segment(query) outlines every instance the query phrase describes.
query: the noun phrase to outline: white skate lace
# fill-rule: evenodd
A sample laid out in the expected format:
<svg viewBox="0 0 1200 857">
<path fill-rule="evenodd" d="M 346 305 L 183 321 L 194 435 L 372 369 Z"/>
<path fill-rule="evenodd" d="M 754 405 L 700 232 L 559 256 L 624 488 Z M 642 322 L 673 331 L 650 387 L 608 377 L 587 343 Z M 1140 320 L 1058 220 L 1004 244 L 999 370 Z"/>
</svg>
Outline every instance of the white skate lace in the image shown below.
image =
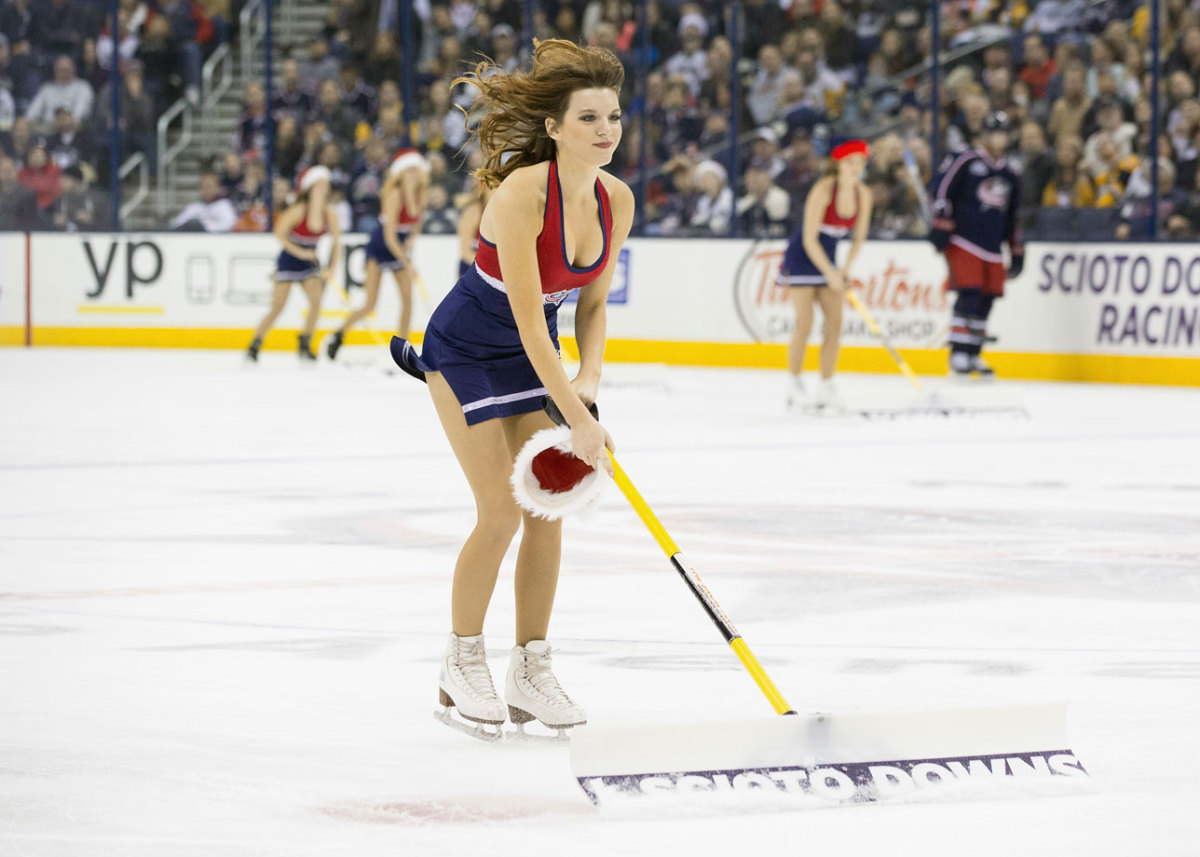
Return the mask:
<svg viewBox="0 0 1200 857">
<path fill-rule="evenodd" d="M 552 704 L 565 706 L 574 704 L 561 687 L 551 669 L 551 649 L 540 655 L 531 653 L 526 650 L 524 654 L 524 678 L 542 701 Z"/>
<path fill-rule="evenodd" d="M 467 689 L 475 699 L 492 699 L 497 697 L 486 661 L 484 645 L 482 641 L 465 643 L 460 639 L 457 643 L 453 664 L 461 676 Z"/>
</svg>

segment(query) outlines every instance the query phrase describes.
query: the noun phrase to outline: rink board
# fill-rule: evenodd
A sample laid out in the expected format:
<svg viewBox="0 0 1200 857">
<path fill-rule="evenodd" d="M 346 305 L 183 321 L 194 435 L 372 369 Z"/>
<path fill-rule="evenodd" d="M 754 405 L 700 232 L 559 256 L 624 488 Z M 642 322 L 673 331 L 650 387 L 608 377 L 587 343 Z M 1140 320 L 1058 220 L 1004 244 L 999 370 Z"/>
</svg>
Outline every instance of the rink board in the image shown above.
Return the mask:
<svg viewBox="0 0 1200 857">
<path fill-rule="evenodd" d="M 31 234 L 12 233 L 0 234 L 0 345 L 243 348 L 269 304 L 277 241 L 264 234 L 206 235 L 161 233 Z M 987 353 L 1002 375 L 1016 378 L 1200 385 L 1200 249 L 1192 244 L 1030 244 L 1024 274 L 1008 284 L 1008 295 L 996 305 L 989 330 L 1000 339 Z M 619 260 L 608 310 L 608 360 L 692 365 L 782 368 L 792 325 L 791 297 L 775 281 L 785 242 L 651 240 L 631 239 Z M 924 241 L 868 241 L 854 267 L 852 283 L 887 335 L 918 373 L 944 374 L 951 301 L 942 288 L 946 273 L 943 259 Z M 420 236 L 414 248 L 420 282 L 414 293 L 413 327 L 417 341 L 435 305 L 453 284 L 457 270 L 457 242 L 453 236 Z M 342 287 L 353 305 L 361 304 L 366 236 L 354 233 L 344 237 L 345 251 L 323 300 L 318 330 L 334 330 L 348 311 Z M 855 313 L 846 308 L 840 367 L 846 371 L 893 372 L 896 368 Z M 306 302 L 294 293 L 265 347 L 291 349 L 305 320 Z M 397 291 L 386 274 L 372 326 L 381 335 L 391 330 L 400 312 Z M 559 310 L 565 355 L 574 354 L 572 302 Z M 352 344 L 370 344 L 380 340 L 363 329 L 348 338 Z M 811 344 L 821 341 L 817 324 Z M 815 366 L 815 348 L 807 358 Z"/>
</svg>

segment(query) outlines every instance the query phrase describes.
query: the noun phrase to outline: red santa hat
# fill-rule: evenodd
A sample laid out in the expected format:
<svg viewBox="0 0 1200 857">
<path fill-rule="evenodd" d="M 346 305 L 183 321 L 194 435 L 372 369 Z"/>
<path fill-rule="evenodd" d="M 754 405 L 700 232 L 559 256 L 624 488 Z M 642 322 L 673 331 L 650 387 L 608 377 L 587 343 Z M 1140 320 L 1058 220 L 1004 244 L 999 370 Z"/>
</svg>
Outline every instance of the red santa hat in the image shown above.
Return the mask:
<svg viewBox="0 0 1200 857">
<path fill-rule="evenodd" d="M 855 155 L 869 156 L 870 152 L 870 147 L 866 142 L 860 139 L 854 139 L 843 143 L 833 149 L 831 156 L 834 161 L 840 161 L 848 157 Z"/>
<path fill-rule="evenodd" d="M 398 151 L 388 169 L 389 173 L 394 175 L 410 168 L 419 168 L 427 174 L 431 169 L 428 161 L 417 149 L 407 148 Z"/>
<path fill-rule="evenodd" d="M 537 431 L 516 456 L 511 482 L 514 497 L 523 508 L 540 517 L 550 520 L 556 520 L 568 514 L 592 508 L 611 480 L 603 469 L 590 467 L 572 453 L 570 428 L 561 425 Z"/>
</svg>

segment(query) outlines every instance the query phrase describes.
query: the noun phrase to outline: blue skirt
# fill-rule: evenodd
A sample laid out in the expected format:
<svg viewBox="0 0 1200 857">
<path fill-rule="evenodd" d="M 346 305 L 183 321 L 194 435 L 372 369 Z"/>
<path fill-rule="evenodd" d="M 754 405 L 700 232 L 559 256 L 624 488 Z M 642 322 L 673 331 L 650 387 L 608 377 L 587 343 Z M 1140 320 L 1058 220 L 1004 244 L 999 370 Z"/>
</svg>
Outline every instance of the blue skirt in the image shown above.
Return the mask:
<svg viewBox="0 0 1200 857">
<path fill-rule="evenodd" d="M 388 248 L 383 236 L 383 224 L 377 224 L 370 234 L 365 250 L 367 259 L 372 259 L 376 261 L 381 270 L 390 271 L 400 270 L 404 268 L 404 263 L 396 258 Z M 397 230 L 396 235 L 401 244 L 405 243 L 409 235 L 408 231 Z"/>
<path fill-rule="evenodd" d="M 816 267 L 803 246 L 802 232 L 798 230 L 789 240 L 781 266 L 778 281 L 779 285 L 799 287 L 826 287 L 827 283 L 825 275 Z M 836 260 L 837 239 L 824 234 L 819 234 L 818 239 L 829 260 Z"/>
<path fill-rule="evenodd" d="M 491 419 L 539 411 L 546 391 L 527 356 L 506 294 L 485 281 L 473 265 L 435 310 L 426 329 L 421 353 L 415 362 L 421 371 L 440 372 L 458 399 L 468 426 Z M 557 351 L 557 303 L 546 303 L 544 307 L 548 329 Z"/>
<path fill-rule="evenodd" d="M 301 259 L 283 249 L 277 259 L 276 272 L 274 276 L 275 281 L 297 282 L 312 278 L 320 278 L 320 269 L 319 264 L 311 260 Z"/>
</svg>

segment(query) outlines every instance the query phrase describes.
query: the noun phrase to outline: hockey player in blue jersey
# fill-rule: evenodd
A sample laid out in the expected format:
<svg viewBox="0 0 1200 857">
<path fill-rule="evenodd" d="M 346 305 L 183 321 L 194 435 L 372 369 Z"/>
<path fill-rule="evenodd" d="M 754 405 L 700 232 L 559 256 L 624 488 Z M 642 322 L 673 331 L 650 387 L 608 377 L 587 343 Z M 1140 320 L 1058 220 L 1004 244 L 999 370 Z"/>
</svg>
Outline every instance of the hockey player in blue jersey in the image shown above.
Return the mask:
<svg viewBox="0 0 1200 857">
<path fill-rule="evenodd" d="M 1022 247 L 1016 236 L 1016 216 L 1019 199 L 1017 173 L 1006 164 L 1004 154 L 1009 145 L 1009 120 L 1003 112 L 993 112 L 985 118 L 978 144 L 951 157 L 948 166 L 935 182 L 931 241 L 946 257 L 950 274 L 945 288 L 956 292 L 949 343 L 951 372 L 958 377 L 992 378 L 994 371 L 980 356 L 986 337 L 987 320 L 995 299 L 1004 295 L 1006 277 L 1015 277 L 1021 272 L 1024 259 Z M 1011 262 L 1006 273 L 1003 261 L 1001 242 L 1008 242 Z"/>
</svg>

